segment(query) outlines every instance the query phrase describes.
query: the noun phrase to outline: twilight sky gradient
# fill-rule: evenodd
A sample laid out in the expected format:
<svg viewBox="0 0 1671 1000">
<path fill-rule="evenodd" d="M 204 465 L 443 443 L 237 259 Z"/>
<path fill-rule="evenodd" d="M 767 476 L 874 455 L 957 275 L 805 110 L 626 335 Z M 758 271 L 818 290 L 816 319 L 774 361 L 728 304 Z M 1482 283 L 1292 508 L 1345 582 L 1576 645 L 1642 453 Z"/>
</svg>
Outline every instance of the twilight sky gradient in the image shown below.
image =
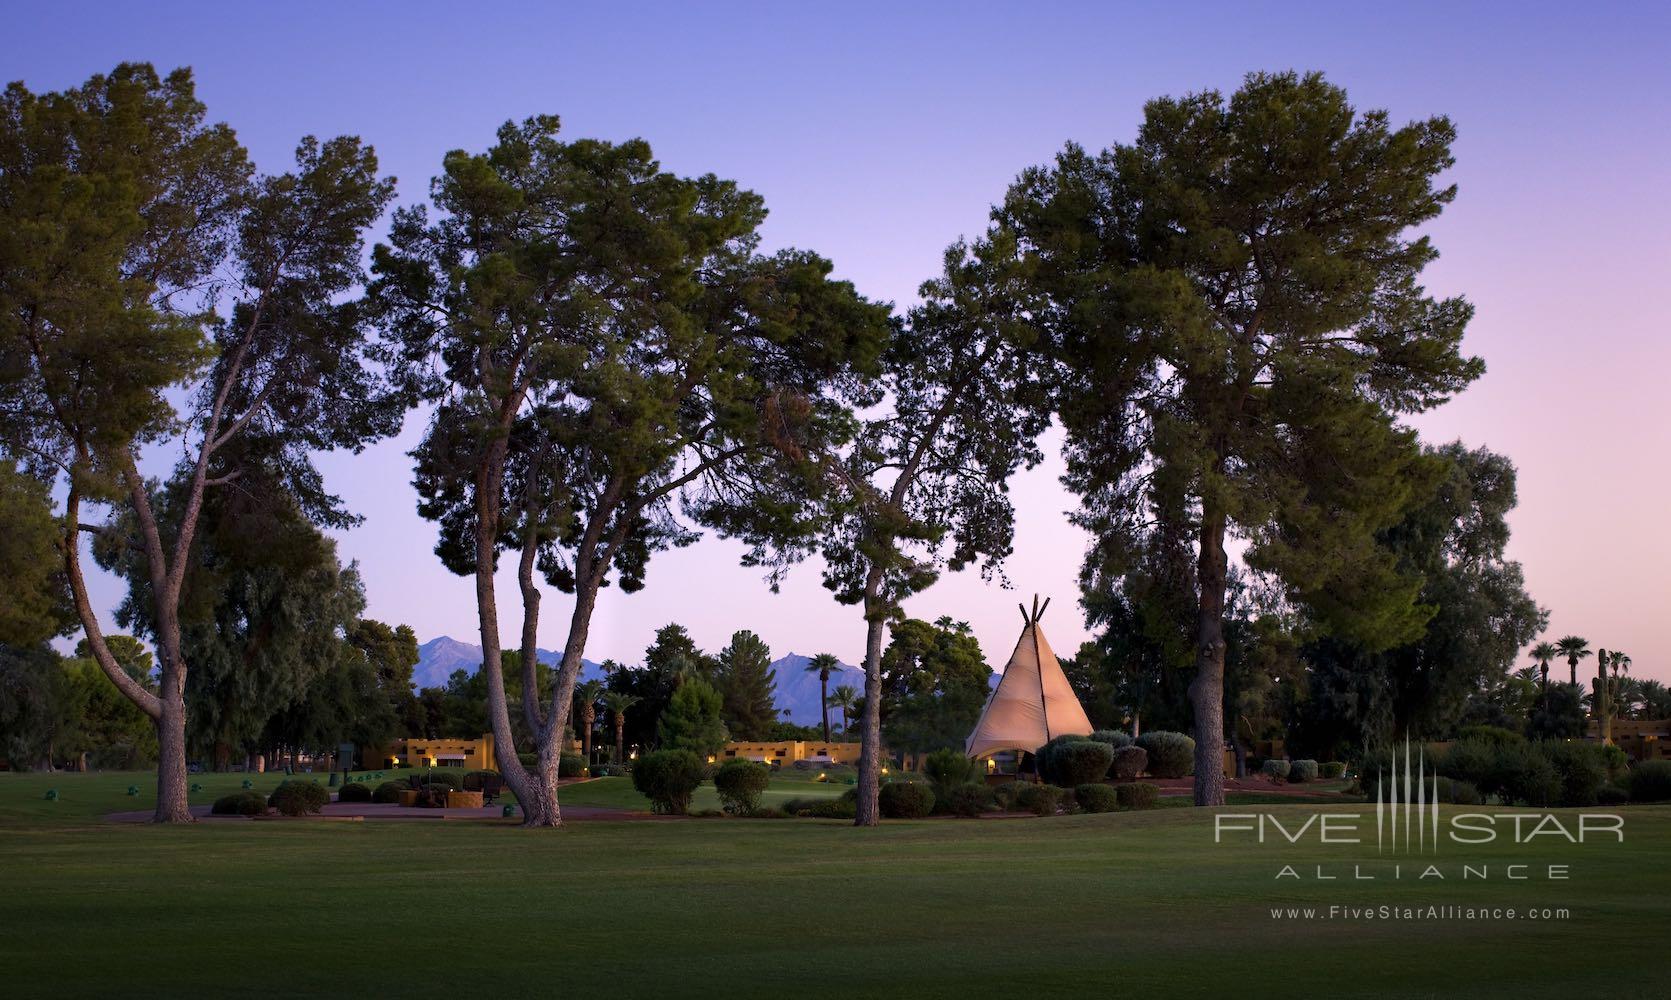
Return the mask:
<svg viewBox="0 0 1671 1000">
<path fill-rule="evenodd" d="M 1465 294 L 1478 308 L 1466 347 L 1487 360 L 1489 374 L 1464 396 L 1417 422 L 1427 440 L 1462 439 L 1512 456 L 1521 474 L 1512 548 L 1556 636 L 1572 632 L 1633 655 L 1635 675 L 1671 680 L 1671 632 L 1665 628 L 1671 546 L 1662 522 L 1671 488 L 1670 334 L 1664 292 L 1671 256 L 1671 7 L 1660 5 L 1244 5 L 1117 9 L 1110 5 L 831 5 L 705 4 L 554 10 L 433 4 L 64 4 L 10 5 L 0 35 L 0 74 L 40 90 L 70 86 L 125 59 L 193 67 L 212 117 L 232 123 L 264 169 L 283 170 L 298 136 L 356 133 L 375 145 L 405 204 L 423 198 L 446 149 L 483 149 L 502 120 L 555 111 L 569 136 L 647 137 L 668 169 L 732 177 L 766 197 L 768 248 L 799 245 L 825 254 L 864 294 L 906 305 L 949 241 L 982 230 L 988 207 L 1022 167 L 1045 161 L 1068 139 L 1096 148 L 1132 138 L 1145 98 L 1213 87 L 1231 91 L 1248 70 L 1322 69 L 1363 108 L 1387 107 L 1395 121 L 1446 113 L 1458 124 L 1457 202 L 1431 230 L 1444 257 L 1427 274 L 1435 294 Z M 756 629 L 777 653 L 829 651 L 857 663 L 864 635 L 857 612 L 833 603 L 809 564 L 775 597 L 737 562 L 738 546 L 710 540 L 655 560 L 645 592 L 603 594 L 587 655 L 637 660 L 656 627 L 677 619 L 714 651 L 739 627 Z M 442 570 L 432 554 L 433 528 L 416 516 L 406 454 L 422 428 L 413 418 L 402 436 L 359 455 L 325 457 L 327 480 L 367 522 L 340 538 L 342 556 L 361 562 L 373 617 L 475 641 L 472 586 Z M 1008 593 L 969 574 L 947 579 L 908 605 L 915 616 L 969 619 L 993 665 L 1002 666 L 1017 633 L 1020 593 L 1053 595 L 1052 643 L 1066 654 L 1084 638 L 1073 581 L 1085 540 L 1062 517 L 1075 500 L 1060 487 L 1053 439 L 1050 461 L 1014 482 L 1020 524 Z M 567 602 L 550 595 L 540 644 L 561 646 Z M 120 595 L 107 579 L 94 598 L 112 608 Z"/>
</svg>

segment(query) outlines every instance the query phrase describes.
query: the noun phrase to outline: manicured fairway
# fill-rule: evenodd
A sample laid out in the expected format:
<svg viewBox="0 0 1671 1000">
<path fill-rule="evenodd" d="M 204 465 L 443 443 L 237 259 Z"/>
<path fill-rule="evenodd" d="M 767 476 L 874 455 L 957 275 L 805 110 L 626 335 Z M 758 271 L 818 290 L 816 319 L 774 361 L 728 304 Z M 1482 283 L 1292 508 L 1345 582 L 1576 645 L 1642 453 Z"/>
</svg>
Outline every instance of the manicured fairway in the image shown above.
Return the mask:
<svg viewBox="0 0 1671 1000">
<path fill-rule="evenodd" d="M 931 820 L 860 831 L 834 821 L 579 822 L 560 832 L 527 832 L 503 823 L 237 823 L 178 828 L 118 826 L 34 800 L 44 778 L 0 774 L 0 960 L 7 996 L 355 995 L 362 996 L 845 996 L 972 997 L 1020 995 L 1310 997 L 1316 996 L 1663 996 L 1671 921 L 1671 807 L 1625 808 L 1627 844 L 1458 847 L 1440 856 L 1448 881 L 1414 882 L 1421 861 L 1406 860 L 1406 881 L 1351 882 L 1350 864 L 1376 858 L 1362 848 L 1214 843 L 1209 815 L 1191 808 L 1037 820 Z M 1270 907 L 1333 905 L 1570 907 L 1568 921 L 1273 921 Z M 1508 862 L 1571 864 L 1570 881 L 1507 881 L 1497 876 Z M 1491 881 L 1460 882 L 1462 861 L 1491 866 Z M 1259 810 L 1301 821 L 1314 806 L 1274 805 Z M 1308 877 L 1321 862 L 1344 878 L 1320 883 Z M 1303 882 L 1273 877 L 1283 863 L 1309 875 Z"/>
</svg>

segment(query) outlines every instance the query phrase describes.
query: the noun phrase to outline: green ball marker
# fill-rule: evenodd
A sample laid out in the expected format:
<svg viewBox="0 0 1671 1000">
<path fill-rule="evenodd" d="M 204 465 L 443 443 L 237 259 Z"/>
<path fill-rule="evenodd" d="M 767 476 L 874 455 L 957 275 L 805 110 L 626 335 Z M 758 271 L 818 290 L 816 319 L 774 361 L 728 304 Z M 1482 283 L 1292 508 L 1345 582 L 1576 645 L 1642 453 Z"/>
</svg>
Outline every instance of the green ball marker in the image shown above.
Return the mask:
<svg viewBox="0 0 1671 1000">
<path fill-rule="evenodd" d="M 246 789 L 253 789 L 253 780 L 246 778 L 241 783 L 242 788 Z"/>
<path fill-rule="evenodd" d="M 193 793 L 201 792 L 204 788 L 200 783 L 194 782 L 190 786 L 190 792 Z"/>
<path fill-rule="evenodd" d="M 502 807 L 502 816 L 506 818 L 514 817 L 515 813 L 515 805 L 507 804 Z"/>
<path fill-rule="evenodd" d="M 57 801 L 59 798 L 59 793 L 57 788 L 49 788 L 46 792 L 44 797 L 46 801 Z"/>
<path fill-rule="evenodd" d="M 139 789 L 137 785 L 129 785 L 127 791 L 127 796 L 134 797 L 139 795 Z"/>
</svg>

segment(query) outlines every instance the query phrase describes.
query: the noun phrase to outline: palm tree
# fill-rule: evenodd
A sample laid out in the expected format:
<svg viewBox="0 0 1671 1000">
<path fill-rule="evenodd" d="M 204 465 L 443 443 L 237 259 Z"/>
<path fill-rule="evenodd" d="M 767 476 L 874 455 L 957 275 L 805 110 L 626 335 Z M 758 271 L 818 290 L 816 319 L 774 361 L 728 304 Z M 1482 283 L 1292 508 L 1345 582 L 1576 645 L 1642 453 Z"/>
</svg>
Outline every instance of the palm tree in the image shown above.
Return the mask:
<svg viewBox="0 0 1671 1000">
<path fill-rule="evenodd" d="M 827 700 L 826 707 L 833 705 L 839 709 L 842 714 L 842 729 L 845 734 L 848 728 L 850 715 L 857 711 L 860 694 L 859 690 L 851 685 L 844 684 L 836 687 Z"/>
<path fill-rule="evenodd" d="M 821 687 L 822 726 L 824 742 L 829 742 L 830 738 L 828 681 L 833 670 L 840 666 L 839 660 L 832 654 L 822 653 L 812 657 L 805 669 L 808 673 L 818 673 Z"/>
<path fill-rule="evenodd" d="M 1636 681 L 1642 706 L 1642 718 L 1656 720 L 1671 717 L 1671 691 L 1661 682 L 1650 679 Z"/>
<path fill-rule="evenodd" d="M 604 708 L 610 712 L 614 726 L 616 763 L 624 762 L 624 733 L 625 713 L 643 699 L 637 696 L 623 691 L 607 691 L 602 694 L 601 699 Z"/>
<path fill-rule="evenodd" d="M 577 686 L 575 692 L 582 724 L 583 757 L 591 764 L 592 735 L 597 715 L 597 702 L 605 689 L 603 683 L 597 680 L 588 680 Z"/>
<path fill-rule="evenodd" d="M 1578 661 L 1593 654 L 1586 639 L 1573 635 L 1562 637 L 1556 644 L 1556 650 L 1558 655 L 1566 658 L 1569 664 L 1570 672 L 1569 682 L 1576 686 L 1578 682 L 1576 678 L 1576 669 Z"/>
<path fill-rule="evenodd" d="M 1544 640 L 1535 645 L 1529 654 L 1538 665 L 1540 676 L 1540 687 L 1546 691 L 1548 684 L 1548 679 L 1549 664 L 1559 655 L 1559 651 L 1555 645 Z"/>
</svg>

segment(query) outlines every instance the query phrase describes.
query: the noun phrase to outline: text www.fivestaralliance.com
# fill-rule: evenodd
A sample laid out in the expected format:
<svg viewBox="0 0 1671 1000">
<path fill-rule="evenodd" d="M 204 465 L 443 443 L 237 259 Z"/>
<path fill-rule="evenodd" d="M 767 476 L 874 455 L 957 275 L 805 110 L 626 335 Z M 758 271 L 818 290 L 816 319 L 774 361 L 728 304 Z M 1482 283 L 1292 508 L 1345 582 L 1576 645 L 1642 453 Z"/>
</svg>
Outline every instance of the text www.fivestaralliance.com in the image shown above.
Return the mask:
<svg viewBox="0 0 1671 1000">
<path fill-rule="evenodd" d="M 1411 906 L 1407 905 L 1353 906 L 1336 905 L 1325 907 L 1269 907 L 1269 919 L 1281 921 L 1409 921 L 1436 922 L 1459 921 L 1553 921 L 1570 919 L 1570 909 L 1562 907 L 1476 907 L 1456 905 Z"/>
</svg>

